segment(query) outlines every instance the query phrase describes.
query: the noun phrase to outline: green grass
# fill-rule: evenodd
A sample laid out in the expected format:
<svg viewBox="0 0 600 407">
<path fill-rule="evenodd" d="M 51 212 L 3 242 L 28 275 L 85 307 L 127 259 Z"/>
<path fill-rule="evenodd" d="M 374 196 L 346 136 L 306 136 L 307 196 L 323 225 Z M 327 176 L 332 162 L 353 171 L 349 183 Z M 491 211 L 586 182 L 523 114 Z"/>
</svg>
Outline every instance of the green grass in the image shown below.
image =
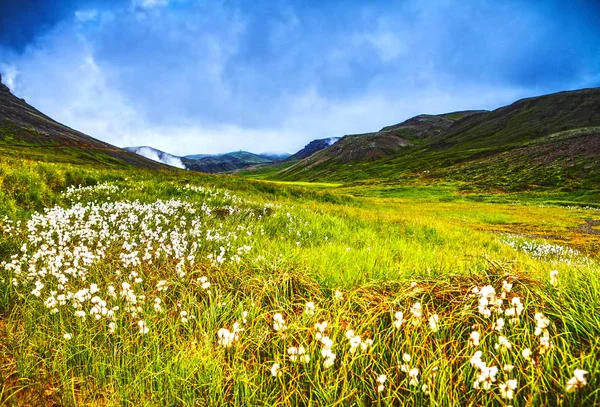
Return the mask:
<svg viewBox="0 0 600 407">
<path fill-rule="evenodd" d="M 23 267 L 0 267 L 0 405 L 335 405 L 518 406 L 541 405 L 591 406 L 600 403 L 600 324 L 599 235 L 589 235 L 576 229 L 588 219 L 600 219 L 600 212 L 572 205 L 594 201 L 589 192 L 509 193 L 465 193 L 465 183 L 455 182 L 409 186 L 381 181 L 348 185 L 334 183 L 284 184 L 186 172 L 91 168 L 68 164 L 37 163 L 15 159 L 3 161 L 0 170 L 0 219 L 0 261 L 11 262 L 13 255 L 23 256 Z M 85 319 L 75 317 L 71 299 L 54 313 L 43 303 L 57 286 L 56 278 L 39 270 L 68 269 L 41 246 L 45 243 L 63 253 L 102 248 L 103 256 L 84 267 L 86 280 L 71 274 L 64 290 L 73 292 L 97 283 L 99 297 L 115 310 L 115 334 L 108 332 L 109 317 L 93 318 L 91 298 L 84 300 Z M 518 296 L 525 307 L 517 323 L 507 323 L 501 334 L 492 329 L 498 315 L 488 319 L 478 312 L 478 297 L 472 295 L 472 288 L 492 285 L 499 294 L 505 281 L 514 284 L 505 300 Z M 468 362 L 478 349 L 486 363 L 500 368 L 489 392 L 472 387 L 478 370 Z M 329 324 L 324 333 L 333 341 L 334 365 L 325 369 L 314 324 L 325 320 Z M 549 319 L 548 334 L 554 347 L 545 351 L 534 332 L 539 311 Z M 232 329 L 235 321 L 243 328 L 230 348 L 219 345 L 217 333 L 221 328 Z M 576 368 L 588 370 L 587 385 L 574 392 L 566 392 L 566 385 Z M 513 401 L 502 400 L 499 384 L 513 378 L 519 381 Z M 128 266 L 122 255 L 138 250 L 140 259 L 148 246 L 157 256 Z M 303 345 L 311 361 L 294 364 L 287 349 Z M 352 351 L 346 334 L 349 329 L 373 345 Z M 123 281 L 130 283 L 136 296 L 138 310 L 120 293 Z M 288 328 L 285 332 L 273 330 L 273 316 L 280 312 Z M 400 365 L 420 369 L 415 387 Z M 481 333 L 481 345 L 470 347 L 469 336 L 474 329 Z M 494 348 L 502 334 L 513 344 L 508 350 Z M 423 315 L 420 321 L 409 312 L 416 302 L 421 303 Z M 24 222 L 33 219 L 38 229 L 28 237 Z M 400 328 L 394 327 L 395 313 L 402 311 L 405 319 Z M 427 320 L 435 314 L 439 316 L 438 330 L 432 330 Z M 38 280 L 45 284 L 40 297 L 31 294 Z M 558 269 L 558 286 L 551 285 L 549 271 Z M 520 354 L 525 347 L 532 349 L 533 364 Z M 386 374 L 383 392 L 377 392 L 377 377 Z M 142 336 L 137 322 L 144 320 L 150 330 Z M 64 193 L 72 185 L 88 186 L 78 192 Z M 280 376 L 270 374 L 273 363 L 280 363 Z M 127 202 L 127 210 L 110 206 L 110 202 Z M 306 302 L 315 303 L 315 313 L 305 313 Z M 162 313 L 154 311 L 155 298 L 161 298 Z M 165 280 L 169 289 L 159 292 L 157 282 Z M 168 206 L 172 198 L 190 206 Z M 109 296 L 108 285 L 116 287 L 116 298 Z M 68 219 L 59 231 L 50 225 Z M 207 291 L 199 278 L 206 277 L 211 284 Z M 222 251 L 226 252 L 223 263 L 214 260 Z M 80 211 L 86 207 L 80 218 L 65 211 Z M 81 232 L 87 228 L 107 233 Z M 52 206 L 55 212 L 39 215 Z"/>
</svg>

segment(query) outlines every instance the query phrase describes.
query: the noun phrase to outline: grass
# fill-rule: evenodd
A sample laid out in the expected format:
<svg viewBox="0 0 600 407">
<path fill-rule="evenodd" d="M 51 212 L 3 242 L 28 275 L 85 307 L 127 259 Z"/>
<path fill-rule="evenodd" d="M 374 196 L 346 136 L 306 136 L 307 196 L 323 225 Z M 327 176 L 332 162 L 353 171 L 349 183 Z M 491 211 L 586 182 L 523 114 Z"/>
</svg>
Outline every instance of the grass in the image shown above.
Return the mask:
<svg viewBox="0 0 600 407">
<path fill-rule="evenodd" d="M 0 200 L 0 260 L 17 265 L 0 268 L 0 405 L 412 405 L 445 406 L 453 405 L 512 406 L 546 405 L 589 406 L 599 404 L 600 292 L 597 236 L 577 228 L 589 219 L 600 219 L 598 210 L 572 205 L 593 200 L 576 193 L 467 194 L 458 182 L 410 187 L 378 183 L 345 185 L 327 184 L 282 184 L 178 171 L 136 171 L 12 160 L 2 162 Z M 497 301 L 505 282 L 512 284 L 502 307 L 518 296 L 524 307 L 516 323 L 507 316 L 502 333 L 493 329 L 500 313 L 487 318 L 477 309 L 481 297 L 471 290 L 491 285 L 498 295 L 486 299 Z M 500 368 L 489 391 L 473 388 L 481 368 L 469 362 L 478 349 L 486 365 Z M 318 337 L 315 323 L 328 322 L 323 334 L 334 342 L 329 351 L 336 356 L 332 367 L 324 367 L 325 343 Z M 575 368 L 588 371 L 587 384 L 570 393 L 565 390 Z M 503 399 L 500 386 L 512 378 L 518 382 L 513 400 Z M 289 351 L 302 345 L 311 359 L 305 363 L 292 361 Z M 217 332 L 224 328 L 231 332 L 231 347 L 221 346 Z M 543 313 L 550 323 L 536 336 L 537 313 Z M 281 313 L 288 329 L 275 331 L 273 317 Z M 52 303 L 62 292 L 75 295 L 63 305 Z M 480 332 L 480 344 L 472 347 L 468 339 L 473 331 Z M 503 335 L 511 344 L 510 350 L 496 346 Z M 558 285 L 551 284 L 550 270 L 558 270 Z M 549 336 L 552 346 L 546 350 L 540 337 Z M 532 349 L 531 361 L 522 356 L 523 349 Z M 403 312 L 403 323 L 396 328 L 397 312 Z M 416 385 L 407 372 L 417 368 Z M 99 257 L 84 263 L 87 251 Z M 270 374 L 274 363 L 281 365 L 277 375 Z M 308 301 L 315 304 L 314 312 L 305 312 Z M 58 275 L 69 278 L 60 289 Z M 421 318 L 411 312 L 420 303 Z M 387 375 L 378 393 L 379 375 Z M 45 285 L 36 297 L 37 281 Z M 85 318 L 75 316 L 75 310 L 85 311 Z M 149 330 L 141 334 L 140 320 Z M 439 317 L 433 329 L 429 319 Z"/>
</svg>

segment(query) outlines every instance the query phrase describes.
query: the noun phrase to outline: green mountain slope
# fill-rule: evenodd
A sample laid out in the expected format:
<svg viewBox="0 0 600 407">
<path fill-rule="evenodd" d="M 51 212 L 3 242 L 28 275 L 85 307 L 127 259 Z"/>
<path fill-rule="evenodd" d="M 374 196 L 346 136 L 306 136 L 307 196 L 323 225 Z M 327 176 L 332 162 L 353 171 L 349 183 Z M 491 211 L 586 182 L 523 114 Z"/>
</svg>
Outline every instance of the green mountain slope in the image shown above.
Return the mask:
<svg viewBox="0 0 600 407">
<path fill-rule="evenodd" d="M 8 88 L 2 84 L 0 76 L 0 155 L 8 155 L 15 158 L 23 158 L 44 161 L 90 164 L 115 167 L 127 167 L 131 166 L 154 169 L 164 169 L 168 167 L 96 139 L 63 125 L 55 121 L 12 94 Z"/>
<path fill-rule="evenodd" d="M 315 181 L 336 181 L 346 182 L 375 179 L 397 180 L 418 177 L 425 180 L 442 178 L 470 182 L 483 187 L 490 186 L 511 189 L 523 189 L 534 186 L 592 187 L 597 178 L 600 156 L 597 147 L 600 123 L 600 88 L 593 88 L 559 93 L 520 100 L 510 105 L 490 112 L 478 111 L 440 115 L 421 115 L 394 126 L 387 127 L 376 133 L 345 137 L 336 144 L 270 176 L 273 179 Z"/>
</svg>

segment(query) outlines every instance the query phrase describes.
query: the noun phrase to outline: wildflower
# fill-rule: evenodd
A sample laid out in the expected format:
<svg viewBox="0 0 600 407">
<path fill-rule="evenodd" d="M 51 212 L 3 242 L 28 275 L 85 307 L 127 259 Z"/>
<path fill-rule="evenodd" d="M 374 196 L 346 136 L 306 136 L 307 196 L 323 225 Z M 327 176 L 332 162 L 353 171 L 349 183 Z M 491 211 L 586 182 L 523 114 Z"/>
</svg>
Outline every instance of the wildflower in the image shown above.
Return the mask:
<svg viewBox="0 0 600 407">
<path fill-rule="evenodd" d="M 307 302 L 305 305 L 305 313 L 308 315 L 313 315 L 315 312 L 316 307 L 315 306 L 314 302 Z"/>
<path fill-rule="evenodd" d="M 480 373 L 474 384 L 474 388 L 478 389 L 481 387 L 485 390 L 490 390 L 492 383 L 496 381 L 496 377 L 498 370 L 498 368 L 494 366 L 488 367 L 484 364 L 480 368 Z"/>
<path fill-rule="evenodd" d="M 514 370 L 514 365 L 510 364 L 506 364 L 503 366 L 503 370 L 506 372 L 509 372 L 513 370 Z"/>
<path fill-rule="evenodd" d="M 395 313 L 395 319 L 393 323 L 394 327 L 397 329 L 399 329 L 402 325 L 404 320 L 404 316 L 403 312 L 399 311 Z"/>
<path fill-rule="evenodd" d="M 531 349 L 527 348 L 524 348 L 521 353 L 524 359 L 528 361 L 531 360 L 531 356 L 532 352 Z"/>
<path fill-rule="evenodd" d="M 201 284 L 201 288 L 205 290 L 208 290 L 211 285 L 211 284 L 206 276 L 201 276 L 203 277 L 200 277 L 199 281 Z"/>
<path fill-rule="evenodd" d="M 407 363 L 410 362 L 411 358 L 411 356 L 412 355 L 404 353 L 406 354 L 403 354 L 403 361 Z"/>
<path fill-rule="evenodd" d="M 474 331 L 470 334 L 469 341 L 470 346 L 478 346 L 480 343 L 480 335 L 478 331 Z"/>
<path fill-rule="evenodd" d="M 181 311 L 180 314 L 181 322 L 185 324 L 186 322 L 187 324 L 188 320 L 187 315 L 188 315 L 187 311 Z"/>
<path fill-rule="evenodd" d="M 148 333 L 149 332 L 149 328 L 147 326 L 145 321 L 144 320 L 140 320 L 138 323 L 139 331 L 140 334 L 144 335 Z"/>
<path fill-rule="evenodd" d="M 109 334 L 114 334 L 115 332 L 116 326 L 115 322 L 110 322 L 108 326 L 108 330 Z"/>
<path fill-rule="evenodd" d="M 63 337 L 65 340 L 69 340 L 72 339 L 73 335 L 70 333 L 65 333 L 63 336 Z"/>
<path fill-rule="evenodd" d="M 472 357 L 470 361 L 470 364 L 474 367 L 480 368 L 480 366 L 485 366 L 485 364 L 482 360 L 481 358 L 482 354 L 482 351 L 476 351 L 474 355 Z"/>
<path fill-rule="evenodd" d="M 248 312 L 247 311 L 243 311 L 242 314 L 242 323 L 245 324 L 247 323 Z"/>
<path fill-rule="evenodd" d="M 384 384 L 387 378 L 388 377 L 384 374 L 380 374 L 376 380 L 376 381 L 378 384 L 377 388 L 377 392 L 380 393 L 384 391 Z"/>
<path fill-rule="evenodd" d="M 372 347 L 373 343 L 373 340 L 370 338 L 366 338 L 368 339 L 363 340 L 360 345 L 362 350 L 367 352 L 368 348 Z"/>
<path fill-rule="evenodd" d="M 271 374 L 273 377 L 277 377 L 281 375 L 280 368 L 280 364 L 278 363 L 274 363 L 271 368 L 270 370 Z"/>
<path fill-rule="evenodd" d="M 359 335 L 356 335 L 349 339 L 350 345 L 350 353 L 354 353 L 361 343 L 361 339 Z"/>
<path fill-rule="evenodd" d="M 508 400 L 513 399 L 514 394 L 514 390 L 516 390 L 518 384 L 517 380 L 513 379 L 509 380 L 505 383 L 501 383 L 499 386 L 501 397 Z"/>
<path fill-rule="evenodd" d="M 423 384 L 421 388 L 422 392 L 426 395 L 430 395 L 431 394 L 429 388 L 427 384 Z"/>
<path fill-rule="evenodd" d="M 558 270 L 552 270 L 550 273 L 550 283 L 551 285 L 556 287 L 558 284 Z"/>
<path fill-rule="evenodd" d="M 572 392 L 581 388 L 585 386 L 588 382 L 584 376 L 589 373 L 585 370 L 579 369 L 574 369 L 574 376 L 570 379 L 568 381 L 566 385 L 566 392 Z"/>
<path fill-rule="evenodd" d="M 518 321 L 518 317 L 523 313 L 524 307 L 522 303 L 521 302 L 520 297 L 513 297 L 511 301 L 511 307 L 505 309 L 505 316 L 509 317 L 511 323 L 515 323 Z"/>
<path fill-rule="evenodd" d="M 341 291 L 337 290 L 336 290 L 334 294 L 334 299 L 337 301 L 341 301 L 343 299 L 343 295 Z"/>
<path fill-rule="evenodd" d="M 408 372 L 408 376 L 410 377 L 409 385 L 412 386 L 416 386 L 418 385 L 418 381 L 419 369 L 415 368 L 413 368 Z"/>
<path fill-rule="evenodd" d="M 536 313 L 534 317 L 535 317 L 536 323 L 536 328 L 534 334 L 535 336 L 539 336 L 544 332 L 542 331 L 548 327 L 550 322 L 548 318 L 543 315 L 543 313 Z"/>
<path fill-rule="evenodd" d="M 502 332 L 505 322 L 503 318 L 498 318 L 494 325 L 493 329 L 498 332 Z"/>
<path fill-rule="evenodd" d="M 75 312 L 74 315 L 79 318 L 85 318 L 86 314 L 85 311 L 81 310 L 79 310 Z"/>
<path fill-rule="evenodd" d="M 509 349 L 513 346 L 512 345 L 508 339 L 504 336 L 499 336 L 498 339 L 498 343 L 494 345 L 496 350 L 500 349 L 504 350 L 505 349 Z"/>
<path fill-rule="evenodd" d="M 323 334 L 325 330 L 327 327 L 327 322 L 325 321 L 320 322 L 322 323 L 315 323 L 314 328 L 317 332 L 316 331 L 315 337 L 317 340 L 321 340 L 323 338 Z"/>
<path fill-rule="evenodd" d="M 438 315 L 436 314 L 431 315 L 428 320 L 429 321 L 429 325 L 431 329 L 433 332 L 437 332 L 439 329 L 438 325 L 439 319 Z"/>
<path fill-rule="evenodd" d="M 155 298 L 153 307 L 156 312 L 159 313 L 163 311 L 161 304 L 162 301 L 159 297 Z"/>
<path fill-rule="evenodd" d="M 284 331 L 288 328 L 287 327 L 283 318 L 282 314 L 278 313 L 276 313 L 273 318 L 273 326 L 274 330 L 278 332 L 280 331 Z"/>
<path fill-rule="evenodd" d="M 415 288 L 417 286 L 417 282 L 413 281 L 412 281 L 410 285 L 411 288 Z"/>
<path fill-rule="evenodd" d="M 412 322 L 413 322 L 413 325 L 418 325 L 420 322 L 422 315 L 422 311 L 420 302 L 416 302 L 411 308 L 410 311 L 414 318 Z"/>
<path fill-rule="evenodd" d="M 238 332 L 242 330 L 239 327 L 239 322 L 234 322 L 231 332 L 228 328 L 223 328 L 219 329 L 217 333 L 218 339 L 218 344 L 226 348 L 231 347 L 233 343 L 239 340 Z"/>
<path fill-rule="evenodd" d="M 310 361 L 310 357 L 306 352 L 304 347 L 302 346 L 298 346 L 300 347 L 292 347 L 288 348 L 288 353 L 290 360 L 290 361 L 295 362 L 299 362 L 298 361 L 304 364 L 309 362 Z"/>
</svg>

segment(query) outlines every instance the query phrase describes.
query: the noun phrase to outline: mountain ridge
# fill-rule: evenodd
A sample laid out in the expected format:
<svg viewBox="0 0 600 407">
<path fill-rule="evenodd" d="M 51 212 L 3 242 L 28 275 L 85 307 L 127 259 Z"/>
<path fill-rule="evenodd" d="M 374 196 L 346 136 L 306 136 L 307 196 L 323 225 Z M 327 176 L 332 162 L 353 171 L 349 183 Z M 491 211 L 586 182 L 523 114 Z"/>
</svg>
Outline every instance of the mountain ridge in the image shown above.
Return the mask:
<svg viewBox="0 0 600 407">
<path fill-rule="evenodd" d="M 268 167 L 260 170 L 257 177 L 274 180 L 352 182 L 371 179 L 398 180 L 417 177 L 423 179 L 449 179 L 475 183 L 484 188 L 488 184 L 501 188 L 520 189 L 538 185 L 580 187 L 592 187 L 594 182 L 600 182 L 600 175 L 597 170 L 600 166 L 600 88 L 588 88 L 520 99 L 491 111 L 471 111 L 446 113 L 437 115 L 419 115 L 398 124 L 384 127 L 377 132 L 345 136 L 331 147 L 326 148 L 283 168 L 268 172 Z M 253 176 L 250 171 L 245 176 Z"/>
<path fill-rule="evenodd" d="M 7 86 L 3 83 L 0 75 L 0 151 L 17 157 L 44 160 L 52 159 L 61 162 L 73 161 L 120 167 L 136 167 L 154 169 L 166 169 L 167 167 L 82 133 L 56 121 L 38 110 L 13 94 Z"/>
</svg>

